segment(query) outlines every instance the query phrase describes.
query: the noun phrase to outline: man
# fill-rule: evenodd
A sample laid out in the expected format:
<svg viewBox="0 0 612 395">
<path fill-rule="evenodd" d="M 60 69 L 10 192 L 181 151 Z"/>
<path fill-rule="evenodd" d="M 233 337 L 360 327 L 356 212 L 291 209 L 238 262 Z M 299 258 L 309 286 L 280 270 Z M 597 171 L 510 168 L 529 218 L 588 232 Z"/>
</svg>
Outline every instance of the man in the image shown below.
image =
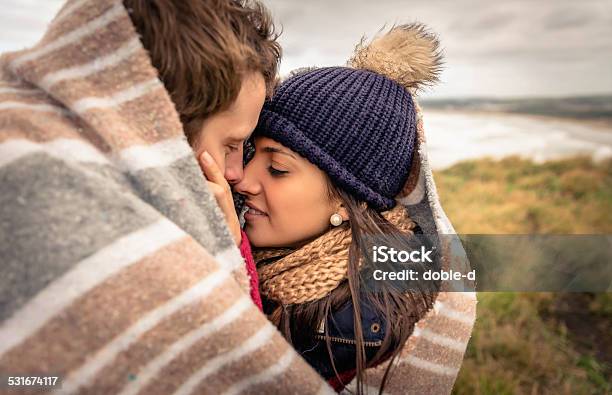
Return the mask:
<svg viewBox="0 0 612 395">
<path fill-rule="evenodd" d="M 24 376 L 39 376 L 38 385 L 61 384 L 60 393 L 257 393 L 316 393 L 331 390 L 282 338 L 250 300 L 244 263 L 194 157 L 189 141 L 198 155 L 206 150 L 231 183 L 241 178 L 241 142 L 253 129 L 266 90 L 272 86 L 279 54 L 267 15 L 260 5 L 229 0 L 153 1 L 70 0 L 52 22 L 42 40 L 35 47 L 0 57 L 0 293 L 0 385 L 25 383 Z M 41 377 L 58 376 L 57 381 Z"/>
<path fill-rule="evenodd" d="M 209 153 L 229 184 L 209 178 L 209 186 L 223 211 L 233 210 L 233 202 L 229 187 L 242 179 L 243 163 L 243 143 L 255 128 L 265 97 L 271 94 L 276 83 L 277 68 L 281 52 L 270 16 L 262 4 L 254 2 L 245 6 L 235 1 L 219 0 L 200 2 L 198 7 L 191 2 L 178 2 L 135 0 L 124 0 L 125 5 L 155 68 L 159 71 L 160 77 L 171 96 L 183 123 L 186 135 L 199 161 L 203 165 L 202 153 Z M 238 245 L 241 240 L 239 223 L 234 220 L 235 216 L 227 216 L 231 233 Z"/>
</svg>

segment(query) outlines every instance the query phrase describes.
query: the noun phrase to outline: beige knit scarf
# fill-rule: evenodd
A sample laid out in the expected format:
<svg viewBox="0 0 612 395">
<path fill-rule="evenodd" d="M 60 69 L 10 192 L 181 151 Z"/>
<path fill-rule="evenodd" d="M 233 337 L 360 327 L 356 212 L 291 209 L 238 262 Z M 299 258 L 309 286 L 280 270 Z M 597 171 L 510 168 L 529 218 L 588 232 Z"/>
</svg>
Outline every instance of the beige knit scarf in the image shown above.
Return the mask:
<svg viewBox="0 0 612 395">
<path fill-rule="evenodd" d="M 254 259 L 257 264 L 260 284 L 260 291 L 263 296 L 284 305 L 299 304 L 323 298 L 336 288 L 347 277 L 349 249 L 352 240 L 350 227 L 346 224 L 332 229 L 300 248 L 296 249 L 283 248 L 255 250 Z M 412 230 L 417 225 L 409 218 L 406 208 L 400 204 L 392 209 L 382 213 L 384 218 L 404 233 L 413 234 Z"/>
</svg>

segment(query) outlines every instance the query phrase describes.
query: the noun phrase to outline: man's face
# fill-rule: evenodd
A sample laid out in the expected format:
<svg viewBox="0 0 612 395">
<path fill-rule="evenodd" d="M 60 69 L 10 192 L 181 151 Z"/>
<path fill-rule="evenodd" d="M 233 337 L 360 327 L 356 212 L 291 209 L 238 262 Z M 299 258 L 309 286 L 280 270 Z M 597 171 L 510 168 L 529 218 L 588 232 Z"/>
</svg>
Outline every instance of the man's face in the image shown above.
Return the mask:
<svg viewBox="0 0 612 395">
<path fill-rule="evenodd" d="M 226 110 L 215 114 L 209 117 L 203 122 L 201 130 L 197 133 L 193 146 L 197 158 L 205 151 L 208 151 L 224 174 L 226 179 L 231 186 L 241 180 L 243 175 L 243 143 L 251 134 L 257 124 L 259 115 L 265 99 L 266 90 L 265 81 L 261 73 L 251 73 L 246 76 L 242 83 L 241 89 L 235 102 Z"/>
</svg>

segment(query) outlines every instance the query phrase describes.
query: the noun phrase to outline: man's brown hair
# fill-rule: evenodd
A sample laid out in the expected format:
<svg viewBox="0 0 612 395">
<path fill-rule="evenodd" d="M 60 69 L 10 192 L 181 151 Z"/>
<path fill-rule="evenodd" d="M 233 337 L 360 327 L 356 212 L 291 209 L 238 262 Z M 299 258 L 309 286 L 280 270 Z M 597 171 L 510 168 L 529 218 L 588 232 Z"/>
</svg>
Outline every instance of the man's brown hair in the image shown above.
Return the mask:
<svg viewBox="0 0 612 395">
<path fill-rule="evenodd" d="M 272 93 L 280 60 L 281 50 L 270 14 L 262 3 L 256 0 L 123 0 L 125 6 L 144 46 L 148 51 L 153 64 L 172 99 L 183 123 L 186 135 L 191 142 L 202 121 L 208 116 L 228 108 L 237 98 L 244 76 L 250 72 L 260 72 L 265 78 L 268 96 Z"/>
</svg>

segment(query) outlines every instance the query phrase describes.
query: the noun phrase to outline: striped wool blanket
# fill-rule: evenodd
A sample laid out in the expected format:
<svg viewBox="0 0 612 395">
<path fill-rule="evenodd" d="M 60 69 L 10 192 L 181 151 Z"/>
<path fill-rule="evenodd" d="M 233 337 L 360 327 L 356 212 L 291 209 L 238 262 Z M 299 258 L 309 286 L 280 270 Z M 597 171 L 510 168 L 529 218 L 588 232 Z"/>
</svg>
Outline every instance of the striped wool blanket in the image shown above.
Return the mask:
<svg viewBox="0 0 612 395">
<path fill-rule="evenodd" d="M 32 48 L 0 57 L 0 375 L 60 375 L 62 386 L 51 392 L 96 394 L 289 393 L 310 394 L 331 392 L 331 388 L 302 360 L 250 300 L 244 264 L 185 139 L 177 113 L 138 38 L 125 8 L 117 0 L 71 0 L 60 10 L 40 42 Z M 434 309 L 418 325 L 388 387 L 388 393 L 448 393 L 452 387 L 474 322 L 475 302 L 472 293 L 441 293 Z M 439 205 L 422 143 L 419 171 L 411 177 L 403 202 L 432 224 L 430 230 L 453 232 Z M 373 369 L 371 384 L 375 386 L 381 371 Z M 465 263 L 461 247 L 451 255 Z M 0 393 L 9 391 L 6 386 L 0 385 Z"/>
<path fill-rule="evenodd" d="M 184 136 L 179 118 L 142 45 L 121 2 L 107 0 L 69 1 L 53 20 L 41 42 L 31 49 L 4 55 L 0 60 L 0 260 L 0 375 L 60 375 L 62 384 L 57 393 L 120 394 L 261 393 L 323 393 L 332 391 L 282 337 L 250 300 L 244 264 Z"/>
</svg>

